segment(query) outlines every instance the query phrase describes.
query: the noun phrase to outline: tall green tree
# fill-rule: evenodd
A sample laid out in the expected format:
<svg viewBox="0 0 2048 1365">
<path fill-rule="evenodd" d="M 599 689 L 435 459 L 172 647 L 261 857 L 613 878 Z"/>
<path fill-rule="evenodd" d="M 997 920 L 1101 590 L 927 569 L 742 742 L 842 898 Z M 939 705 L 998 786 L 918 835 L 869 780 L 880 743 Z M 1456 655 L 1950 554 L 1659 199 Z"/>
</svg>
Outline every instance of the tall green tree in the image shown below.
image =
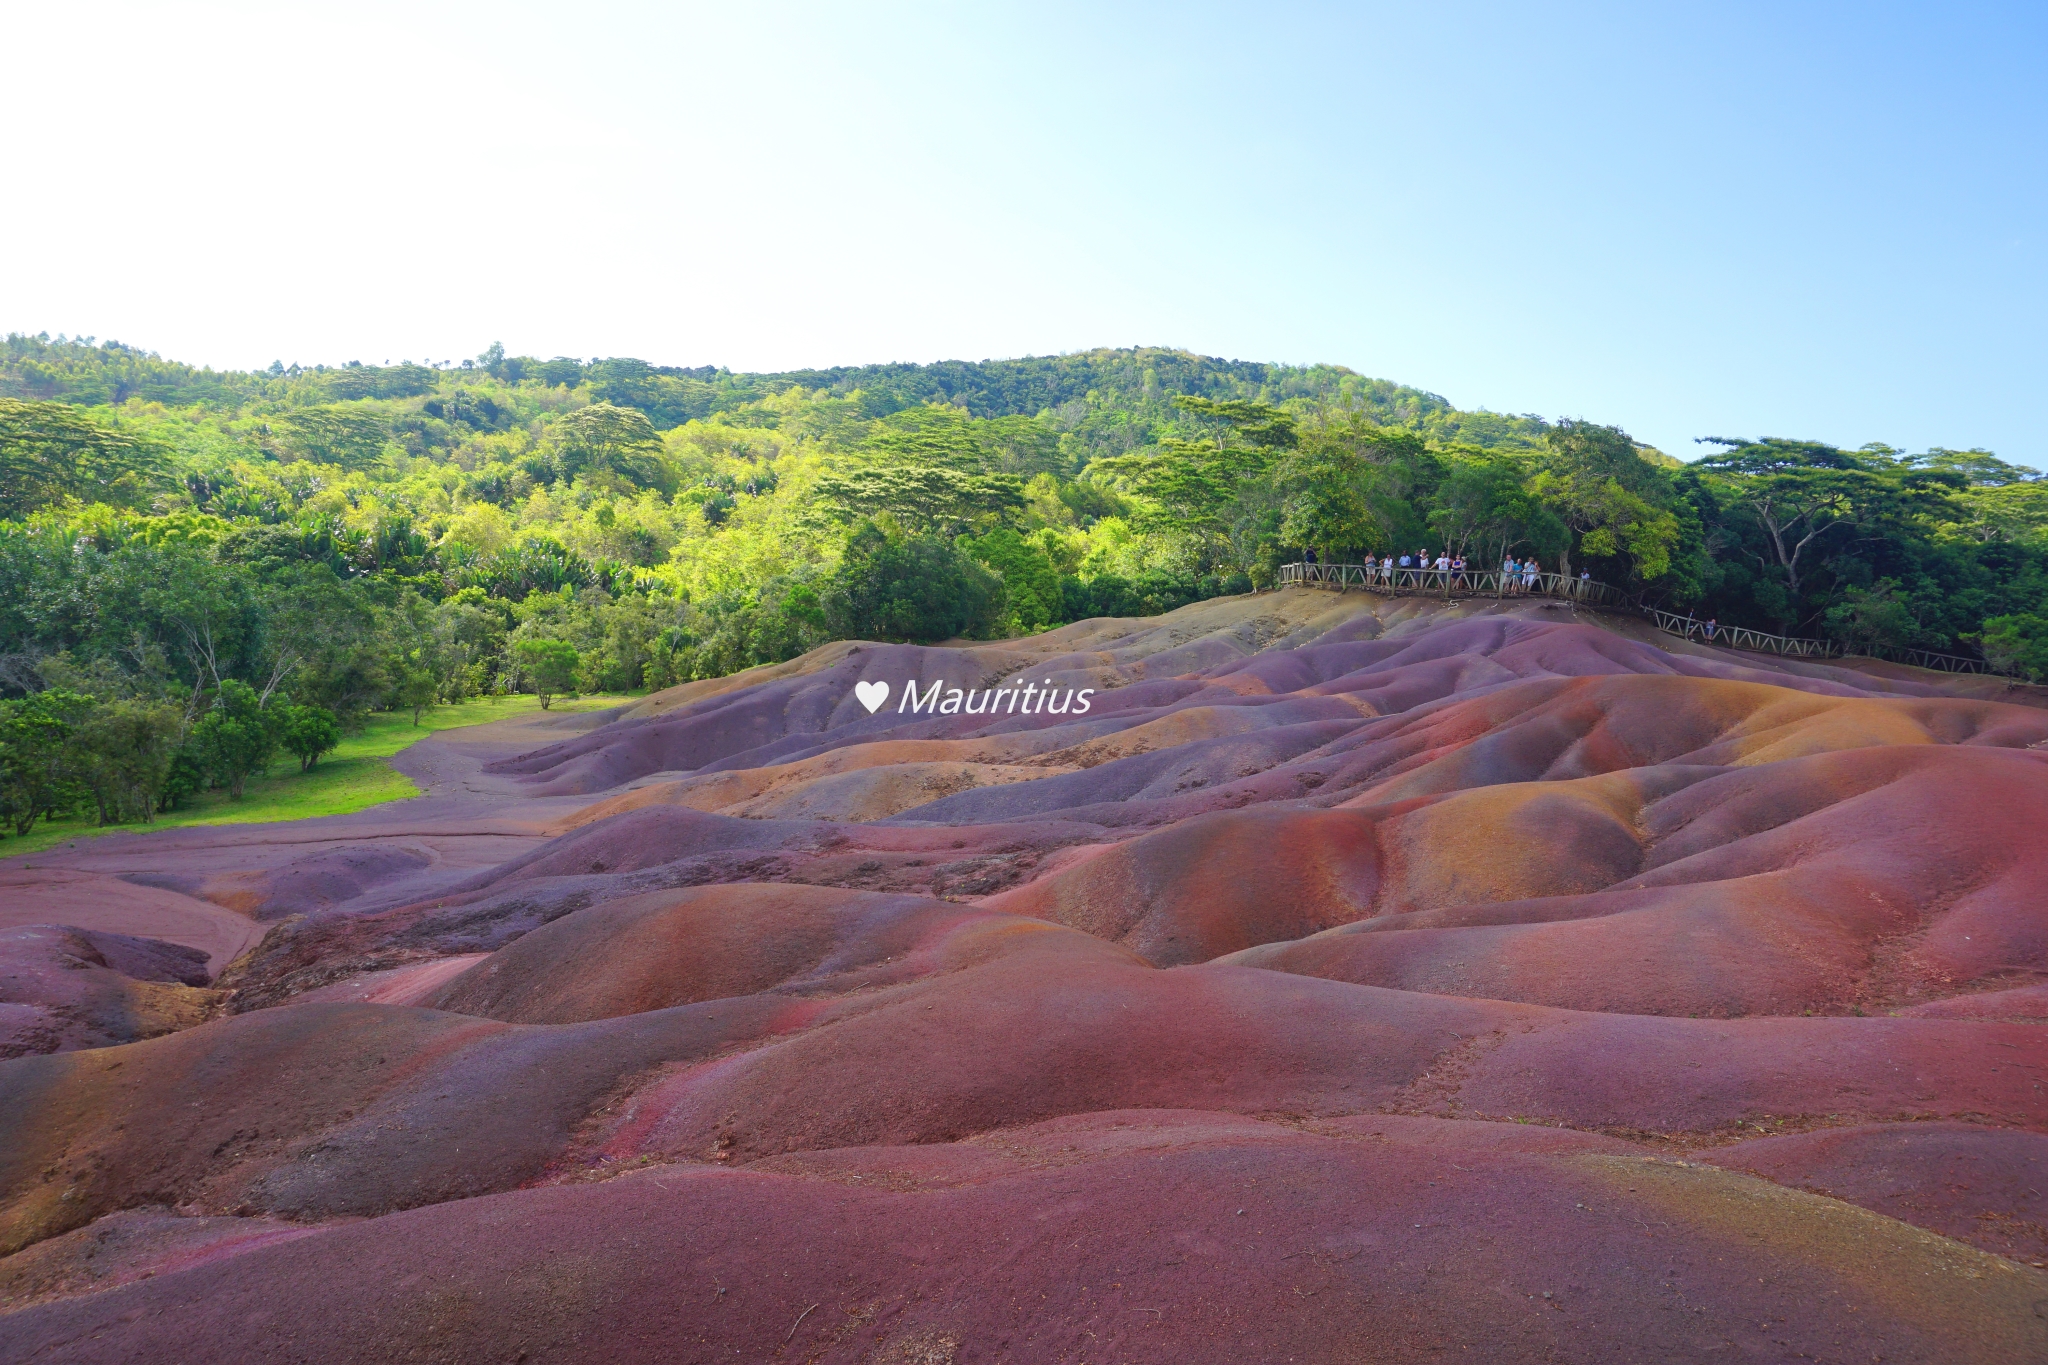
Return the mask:
<svg viewBox="0 0 2048 1365">
<path fill-rule="evenodd" d="M 288 451 L 300 458 L 353 470 L 366 469 L 380 459 L 391 433 L 388 419 L 376 410 L 352 404 L 331 404 L 302 408 L 283 417 L 279 421 Z"/>
<path fill-rule="evenodd" d="M 1243 534 L 1256 515 L 1266 481 L 1283 452 L 1293 449 L 1298 441 L 1295 416 L 1269 403 L 1246 399 L 1217 400 L 1198 395 L 1176 395 L 1173 402 L 1199 434 L 1161 436 L 1154 453 L 1098 458 L 1090 468 L 1091 478 L 1106 479 L 1138 500 L 1140 524 L 1151 530 L 1190 538 L 1196 543 L 1198 561 L 1207 564 L 1227 556 L 1237 568 L 1249 567 L 1254 539 Z"/>
<path fill-rule="evenodd" d="M 1368 552 L 1382 544 L 1390 534 L 1378 470 L 1357 448 L 1342 444 L 1313 442 L 1290 454 L 1279 464 L 1274 481 L 1282 497 L 1279 536 L 1288 545 L 1315 548 L 1333 563 L 1343 554 Z"/>
<path fill-rule="evenodd" d="M 17 834 L 27 834 L 37 819 L 70 808 L 83 794 L 78 779 L 78 763 L 72 745 L 79 726 L 94 705 L 90 697 L 56 688 L 19 699 L 0 701 L 0 814 L 10 822 Z"/>
<path fill-rule="evenodd" d="M 1043 546 L 1025 538 L 1011 527 L 1000 527 L 984 536 L 963 541 L 963 546 L 975 560 L 996 572 L 1002 580 L 1011 633 L 1024 634 L 1056 624 L 1062 619 L 1062 597 L 1058 572 Z"/>
<path fill-rule="evenodd" d="M 1000 625 L 1008 615 L 1002 582 L 950 541 L 937 536 L 909 536 L 870 522 L 861 522 L 849 532 L 837 574 L 824 595 L 824 609 L 835 630 L 844 637 L 929 643 L 959 636 L 985 635 Z"/>
<path fill-rule="evenodd" d="M 146 581 L 133 584 L 136 611 L 146 619 L 154 621 L 174 654 L 181 657 L 194 697 L 208 689 L 216 692 L 251 663 L 262 622 L 257 581 L 243 566 L 221 563 L 195 546 L 169 546 L 146 553 L 138 550 L 114 557 L 123 561 L 122 588 L 127 589 L 131 574 L 146 575 Z"/>
<path fill-rule="evenodd" d="M 923 463 L 886 464 L 864 461 L 821 476 L 814 490 L 819 506 L 844 521 L 888 515 L 904 526 L 926 529 L 943 536 L 957 535 L 1012 508 L 1023 506 L 1022 485 L 1014 475 L 970 472 L 943 465 Z"/>
<path fill-rule="evenodd" d="M 431 626 L 440 700 L 453 703 L 486 690 L 492 665 L 504 651 L 508 625 L 503 603 L 494 603 L 478 588 L 462 589 L 434 607 Z"/>
<path fill-rule="evenodd" d="M 1752 520 L 1761 533 L 1753 558 L 1787 584 L 1791 612 L 1802 612 L 1812 561 L 1824 547 L 1852 533 L 1889 526 L 1895 530 L 1916 519 L 1956 513 L 1955 493 L 1966 484 L 1966 477 L 1951 469 L 1915 469 L 1880 452 L 1852 452 L 1815 442 L 1774 439 L 1740 442 L 1710 437 L 1712 443 L 1732 447 L 1698 462 L 1697 468 L 1712 478 L 1718 491 Z"/>
<path fill-rule="evenodd" d="M 660 438 L 645 414 L 635 409 L 600 401 L 564 415 L 548 428 L 545 446 L 554 476 L 565 483 L 582 476 L 643 487 L 655 487 L 667 482 Z"/>
<path fill-rule="evenodd" d="M 578 651 L 565 641 L 551 639 L 523 639 L 514 644 L 514 658 L 527 683 L 537 694 L 541 708 L 546 711 L 557 696 L 573 696 L 579 659 Z"/>
<path fill-rule="evenodd" d="M 101 826 L 133 819 L 152 820 L 185 733 L 184 714 L 175 706 L 138 700 L 103 701 L 82 715 L 70 743 L 74 766 L 82 783 L 93 795 Z"/>
<path fill-rule="evenodd" d="M 2038 683 L 2048 681 L 2048 611 L 2007 614 L 1986 619 L 1978 639 L 1988 661 L 1995 667 Z"/>
<path fill-rule="evenodd" d="M 1451 554 L 1466 556 L 1483 566 L 1496 565 L 1512 550 L 1532 551 L 1543 557 L 1562 557 L 1571 540 L 1565 524 L 1531 492 L 1525 468 L 1514 457 L 1470 447 L 1451 453 L 1428 520 L 1431 531 Z"/>
<path fill-rule="evenodd" d="M 926 403 L 884 417 L 851 454 L 837 461 L 818 480 L 812 492 L 818 508 L 830 518 L 844 523 L 883 515 L 920 532 L 952 537 L 986 525 L 1024 505 L 1023 486 L 1016 472 L 996 467 L 1002 460 L 1003 448 L 985 449 L 968 414 L 947 405 Z"/>
<path fill-rule="evenodd" d="M 133 502 L 163 467 L 163 455 L 148 443 L 95 420 L 65 404 L 0 398 L 0 517 L 18 517 L 45 505 L 73 497 L 120 503 Z"/>
<path fill-rule="evenodd" d="M 309 771 L 322 756 L 338 747 L 341 740 L 341 729 L 335 714 L 324 707 L 288 704 L 278 707 L 277 730 L 280 746 L 299 760 L 301 772 Z"/>
<path fill-rule="evenodd" d="M 192 728 L 191 739 L 214 785 L 225 787 L 233 800 L 242 800 L 248 778 L 264 772 L 277 748 L 277 715 L 265 711 L 254 688 L 238 679 L 228 678 L 221 683 L 212 705 Z"/>
<path fill-rule="evenodd" d="M 1635 577 L 1648 582 L 1667 574 L 1682 528 L 1669 507 L 1673 495 L 1667 475 L 1643 457 L 1642 448 L 1620 428 L 1566 418 L 1550 431 L 1542 470 L 1533 481 L 1532 492 L 1547 505 L 1574 536 L 1582 553 L 1603 558 L 1627 556 Z M 1570 543 L 1559 551 L 1559 569 L 1568 576 L 1572 570 Z"/>
</svg>

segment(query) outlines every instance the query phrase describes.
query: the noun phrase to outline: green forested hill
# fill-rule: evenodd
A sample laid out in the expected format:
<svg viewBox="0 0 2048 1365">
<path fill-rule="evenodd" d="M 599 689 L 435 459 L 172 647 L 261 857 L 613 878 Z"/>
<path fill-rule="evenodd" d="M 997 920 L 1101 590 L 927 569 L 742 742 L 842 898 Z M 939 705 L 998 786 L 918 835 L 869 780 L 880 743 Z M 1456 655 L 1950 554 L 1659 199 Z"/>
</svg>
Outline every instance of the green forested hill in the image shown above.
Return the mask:
<svg viewBox="0 0 2048 1365">
<path fill-rule="evenodd" d="M 1271 582 L 1279 564 L 1313 548 L 1329 561 L 1431 546 L 1492 564 L 1507 555 L 1590 571 L 1633 595 L 1738 623 L 1877 646 L 1978 650 L 2021 672 L 2048 673 L 2048 484 L 1984 451 L 1840 450 L 1814 442 L 1742 438 L 1687 466 L 1594 422 L 1461 411 L 1438 396 L 1331 366 L 1277 366 L 1145 348 L 1019 359 L 754 374 L 487 352 L 465 363 L 208 371 L 111 342 L 13 335 L 0 348 L 0 810 L 19 823 L 90 791 L 107 819 L 150 810 L 200 786 L 237 784 L 294 743 L 316 757 L 322 736 L 373 709 L 415 709 L 491 690 L 628 692 L 785 658 L 831 637 L 930 639 L 1031 631 L 1092 615 L 1150 613 Z"/>
<path fill-rule="evenodd" d="M 1295 367 L 1219 359 L 1152 347 L 1016 360 L 852 367 L 751 377 L 765 384 L 793 384 L 841 395 L 857 391 L 891 395 L 905 401 L 954 403 L 977 417 L 1050 415 L 1066 429 L 1088 434 L 1088 445 L 1105 453 L 1124 453 L 1173 421 L 1172 396 L 1184 394 L 1218 400 L 1327 404 L 1368 414 L 1377 422 L 1410 427 L 1440 439 L 1466 441 L 1476 445 L 1536 448 L 1547 430 L 1541 419 L 1459 411 L 1436 395 L 1332 366 Z"/>
<path fill-rule="evenodd" d="M 1154 347 L 1007 360 L 876 365 L 760 374 L 657 366 L 626 357 L 591 361 L 488 356 L 484 373 L 497 380 L 587 389 L 594 399 L 637 408 L 660 430 L 707 418 L 798 388 L 837 398 L 862 394 L 869 417 L 925 402 L 954 404 L 976 418 L 1046 416 L 1064 430 L 1118 433 L 1107 444 L 1121 454 L 1173 420 L 1173 395 L 1283 403 L 1297 401 L 1337 405 L 1446 439 L 1486 446 L 1536 447 L 1547 428 L 1540 418 L 1460 411 L 1439 396 L 1332 366 L 1295 367 L 1212 358 Z M 102 346 L 13 335 L 0 362 L 0 396 L 60 401 L 91 406 L 146 402 L 210 408 L 418 397 L 477 369 L 443 372 L 410 362 L 390 367 L 350 366 L 247 374 L 198 369 L 113 343 Z"/>
</svg>

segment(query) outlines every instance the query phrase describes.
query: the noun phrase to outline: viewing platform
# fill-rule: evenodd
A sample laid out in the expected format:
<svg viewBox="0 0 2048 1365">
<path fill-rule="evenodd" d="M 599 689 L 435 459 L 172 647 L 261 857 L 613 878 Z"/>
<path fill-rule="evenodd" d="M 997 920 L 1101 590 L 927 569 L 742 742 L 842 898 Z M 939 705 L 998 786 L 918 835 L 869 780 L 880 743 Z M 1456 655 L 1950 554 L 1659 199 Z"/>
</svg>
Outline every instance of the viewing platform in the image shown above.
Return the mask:
<svg viewBox="0 0 2048 1365">
<path fill-rule="evenodd" d="M 1279 579 L 1282 586 L 1356 587 L 1380 593 L 1458 597 L 1493 597 L 1542 596 L 1602 605 L 1623 606 L 1627 604 L 1619 592 L 1590 578 L 1573 578 L 1557 573 L 1510 573 L 1497 569 L 1444 570 L 1396 567 L 1385 569 L 1375 565 L 1294 563 L 1281 565 Z"/>
<path fill-rule="evenodd" d="M 1849 657 L 1847 651 L 1833 641 L 1773 634 L 1746 627 L 1725 625 L 1662 609 L 1643 606 L 1609 585 L 1591 579 L 1548 572 L 1508 572 L 1498 569 L 1384 568 L 1374 564 L 1318 564 L 1292 563 L 1279 566 L 1279 586 L 1325 587 L 1343 591 L 1353 587 L 1383 595 L 1432 596 L 1448 599 L 1491 598 L 1504 601 L 1527 597 L 1561 600 L 1640 616 L 1667 633 L 1726 648 L 1816 659 Z M 1878 649 L 1867 656 L 1939 671 L 1996 674 L 1988 661 L 1915 649 Z"/>
</svg>

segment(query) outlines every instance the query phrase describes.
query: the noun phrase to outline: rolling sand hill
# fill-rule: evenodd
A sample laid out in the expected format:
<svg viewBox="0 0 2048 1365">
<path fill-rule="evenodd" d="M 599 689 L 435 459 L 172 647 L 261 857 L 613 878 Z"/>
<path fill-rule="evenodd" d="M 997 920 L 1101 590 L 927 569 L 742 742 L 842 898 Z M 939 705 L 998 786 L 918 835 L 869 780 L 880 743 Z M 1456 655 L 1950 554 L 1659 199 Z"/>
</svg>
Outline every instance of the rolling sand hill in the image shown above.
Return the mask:
<svg viewBox="0 0 2048 1365">
<path fill-rule="evenodd" d="M 441 732 L 399 759 L 429 795 L 344 817 L 97 838 L 0 866 L 0 1359 L 32 1361 L 1303 1362 L 2048 1361 L 2048 712 L 2038 691 L 1893 667 L 1795 663 L 1723 651 L 1555 605 L 1432 602 L 1292 590 L 959 648 L 838 643 L 786 664 L 660 693 L 619 711 Z M 912 714 L 898 708 L 907 685 L 1093 693 L 1086 713 Z M 864 679 L 892 687 L 874 714 L 853 693 Z"/>
</svg>

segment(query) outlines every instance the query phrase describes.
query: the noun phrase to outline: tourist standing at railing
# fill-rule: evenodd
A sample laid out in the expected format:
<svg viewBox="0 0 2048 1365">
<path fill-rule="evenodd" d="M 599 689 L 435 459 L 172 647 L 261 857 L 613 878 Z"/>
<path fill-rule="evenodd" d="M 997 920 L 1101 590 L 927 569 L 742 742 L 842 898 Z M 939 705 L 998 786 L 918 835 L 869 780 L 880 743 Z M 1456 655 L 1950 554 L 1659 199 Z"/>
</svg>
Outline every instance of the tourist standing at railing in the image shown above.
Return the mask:
<svg viewBox="0 0 2048 1365">
<path fill-rule="evenodd" d="M 1451 563 L 1452 579 L 1454 584 L 1461 587 L 1465 585 L 1465 574 L 1467 567 L 1467 561 L 1462 554 L 1453 558 Z"/>
<path fill-rule="evenodd" d="M 1704 628 L 1706 638 L 1710 641 L 1715 638 L 1718 628 L 1717 618 L 1710 617 L 1705 623 Z"/>
<path fill-rule="evenodd" d="M 1379 568 L 1382 583 L 1390 585 L 1393 581 L 1394 567 L 1394 560 L 1391 553 L 1380 560 Z"/>
<path fill-rule="evenodd" d="M 1538 584 L 1541 576 L 1540 566 L 1533 556 L 1525 564 L 1523 577 L 1525 586 L 1529 591 L 1534 591 Z"/>
</svg>

